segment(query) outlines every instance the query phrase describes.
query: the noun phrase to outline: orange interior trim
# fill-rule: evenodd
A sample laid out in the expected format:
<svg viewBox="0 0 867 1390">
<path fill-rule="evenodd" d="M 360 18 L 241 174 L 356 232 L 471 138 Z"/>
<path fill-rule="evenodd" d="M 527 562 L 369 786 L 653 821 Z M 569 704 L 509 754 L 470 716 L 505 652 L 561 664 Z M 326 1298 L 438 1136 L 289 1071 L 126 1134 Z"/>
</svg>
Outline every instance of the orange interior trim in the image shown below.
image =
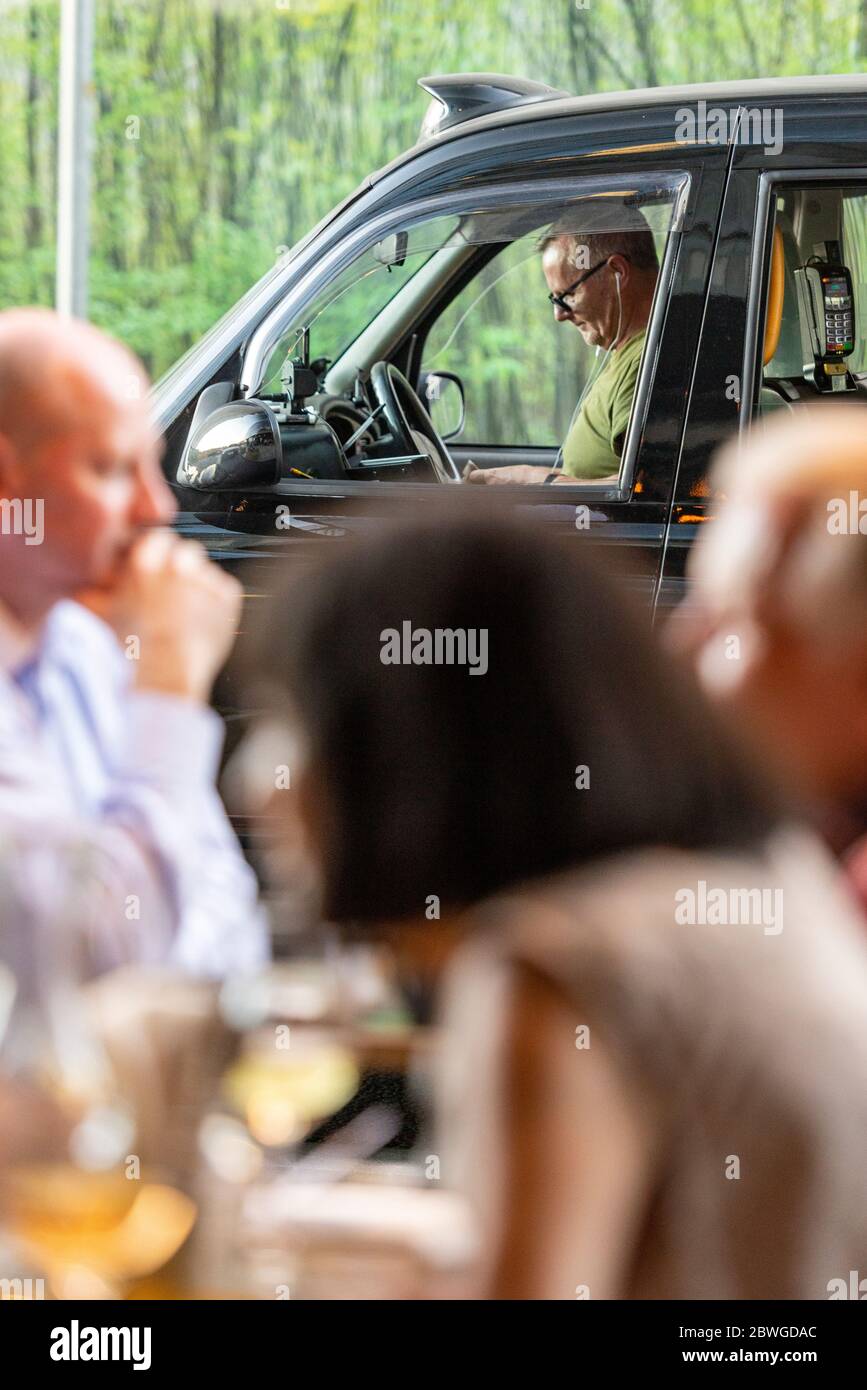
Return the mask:
<svg viewBox="0 0 867 1390">
<path fill-rule="evenodd" d="M 764 340 L 763 365 L 767 365 L 776 352 L 780 334 L 784 293 L 784 259 L 782 234 L 780 228 L 776 227 L 774 232 L 771 261 L 771 267 Z"/>
</svg>

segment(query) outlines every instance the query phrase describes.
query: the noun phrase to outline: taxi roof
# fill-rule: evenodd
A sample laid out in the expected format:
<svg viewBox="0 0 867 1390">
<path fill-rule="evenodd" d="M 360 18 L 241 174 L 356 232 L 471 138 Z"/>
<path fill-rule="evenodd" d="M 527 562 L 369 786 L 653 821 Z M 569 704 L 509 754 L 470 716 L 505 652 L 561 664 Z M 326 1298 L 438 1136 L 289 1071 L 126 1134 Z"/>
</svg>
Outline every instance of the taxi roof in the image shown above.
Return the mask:
<svg viewBox="0 0 867 1390">
<path fill-rule="evenodd" d="M 787 99 L 832 97 L 847 93 L 867 96 L 867 73 L 746 79 L 643 88 L 624 91 L 605 91 L 579 96 L 558 96 L 530 101 L 463 120 L 419 142 L 370 175 L 365 182 L 368 186 L 376 183 L 404 163 L 439 146 L 467 135 L 546 120 L 611 111 L 641 110 L 648 107 L 691 105 L 700 102 L 734 104 L 772 103 Z"/>
</svg>

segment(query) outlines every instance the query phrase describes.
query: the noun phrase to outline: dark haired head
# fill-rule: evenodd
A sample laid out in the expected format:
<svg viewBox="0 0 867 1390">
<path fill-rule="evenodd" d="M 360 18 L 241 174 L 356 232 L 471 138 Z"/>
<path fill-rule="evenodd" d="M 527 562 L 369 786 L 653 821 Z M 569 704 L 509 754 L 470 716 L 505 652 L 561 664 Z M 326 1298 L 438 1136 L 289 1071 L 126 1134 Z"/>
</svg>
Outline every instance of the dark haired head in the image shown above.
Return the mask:
<svg viewBox="0 0 867 1390">
<path fill-rule="evenodd" d="M 428 521 L 377 531 L 371 540 L 344 542 L 315 573 L 273 605 L 260 634 L 258 672 L 288 696 L 305 729 L 325 812 L 321 828 L 326 914 L 331 920 L 382 920 L 422 914 L 431 894 L 446 906 L 465 906 L 518 881 L 577 865 L 600 855 L 652 845 L 704 848 L 753 846 L 771 829 L 772 813 L 752 786 L 690 678 L 659 653 L 649 631 L 649 614 L 636 613 L 587 555 L 588 545 L 575 532 L 567 543 L 551 539 L 541 527 L 501 516 L 453 517 L 437 511 Z M 429 634 L 432 655 L 437 631 L 486 633 L 487 671 L 473 675 L 469 664 L 390 664 L 382 656 L 424 651 L 424 639 L 403 649 L 405 623 L 414 634 Z"/>
</svg>

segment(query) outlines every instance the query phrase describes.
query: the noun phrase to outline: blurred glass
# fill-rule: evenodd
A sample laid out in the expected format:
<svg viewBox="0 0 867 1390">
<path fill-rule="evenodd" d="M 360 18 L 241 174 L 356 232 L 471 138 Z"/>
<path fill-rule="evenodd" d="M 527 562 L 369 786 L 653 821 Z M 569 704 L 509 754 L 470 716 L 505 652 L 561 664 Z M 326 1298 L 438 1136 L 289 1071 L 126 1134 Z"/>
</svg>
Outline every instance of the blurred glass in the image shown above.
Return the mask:
<svg viewBox="0 0 867 1390">
<path fill-rule="evenodd" d="M 243 1118 L 252 1137 L 265 1147 L 280 1147 L 299 1143 L 315 1124 L 338 1111 L 355 1094 L 359 1081 L 359 1070 L 351 1052 L 323 1034 L 307 1031 L 284 1050 L 280 1050 L 280 1037 L 266 1031 L 248 1038 L 242 1056 L 227 1072 L 223 1085 L 225 1097 Z"/>
<path fill-rule="evenodd" d="M 220 1091 L 222 1118 L 216 1110 L 201 1129 L 200 1146 L 213 1171 L 229 1179 L 234 1172 L 240 1181 L 260 1173 L 264 1160 L 301 1143 L 316 1124 L 334 1114 L 353 1096 L 359 1086 L 360 1068 L 352 1050 L 343 1043 L 332 1024 L 343 1011 L 341 997 L 331 969 L 323 962 L 309 959 L 272 967 L 253 978 L 228 980 L 221 990 L 220 1009 L 225 1022 L 241 1036 L 238 1054 L 223 1074 Z"/>
<path fill-rule="evenodd" d="M 20 860 L 13 871 L 0 853 L 0 1229 L 5 1258 L 44 1278 L 50 1296 L 69 1298 L 118 1298 L 129 1280 L 159 1268 L 183 1244 L 195 1218 L 195 1206 L 186 1196 L 145 1173 L 135 1148 L 136 1120 L 91 1023 L 85 987 L 80 912 L 86 901 L 85 881 L 73 860 L 63 882 L 29 879 Z M 17 1268 L 0 1270 L 0 1276 L 13 1282 L 22 1276 Z"/>
</svg>

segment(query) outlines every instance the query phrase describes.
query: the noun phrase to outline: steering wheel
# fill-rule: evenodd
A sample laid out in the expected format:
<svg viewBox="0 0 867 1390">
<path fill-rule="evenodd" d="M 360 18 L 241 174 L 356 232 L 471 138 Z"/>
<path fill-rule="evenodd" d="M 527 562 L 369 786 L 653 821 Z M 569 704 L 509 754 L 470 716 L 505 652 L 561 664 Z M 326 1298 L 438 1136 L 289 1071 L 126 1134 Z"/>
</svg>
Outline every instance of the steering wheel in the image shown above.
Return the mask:
<svg viewBox="0 0 867 1390">
<path fill-rule="evenodd" d="M 428 458 L 436 480 L 443 483 L 461 483 L 460 472 L 444 442 L 437 432 L 429 413 L 403 373 L 397 367 L 381 359 L 372 366 L 370 374 L 370 388 L 377 404 L 382 407 L 382 417 L 400 449 L 407 454 L 423 454 Z"/>
</svg>

